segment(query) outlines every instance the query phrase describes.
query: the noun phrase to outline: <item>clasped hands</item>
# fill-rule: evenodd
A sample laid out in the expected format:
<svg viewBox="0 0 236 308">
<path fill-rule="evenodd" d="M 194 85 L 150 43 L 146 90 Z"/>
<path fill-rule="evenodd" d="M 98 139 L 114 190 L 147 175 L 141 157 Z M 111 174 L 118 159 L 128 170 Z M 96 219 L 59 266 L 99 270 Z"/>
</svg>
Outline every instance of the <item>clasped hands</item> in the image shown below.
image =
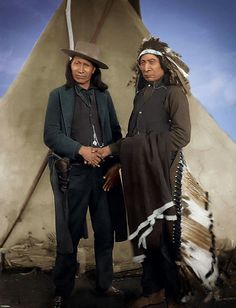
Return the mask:
<svg viewBox="0 0 236 308">
<path fill-rule="evenodd" d="M 96 148 L 84 146 L 82 146 L 79 151 L 79 154 L 83 157 L 85 165 L 86 164 L 88 164 L 93 166 L 94 167 L 100 167 L 100 164 L 104 158 L 110 155 L 111 155 L 111 151 L 108 145 L 102 148 Z M 118 184 L 120 180 L 119 175 L 120 164 L 115 164 L 109 169 L 103 177 L 105 181 L 103 185 L 103 189 L 104 191 L 108 191 Z"/>
<path fill-rule="evenodd" d="M 91 165 L 94 167 L 100 167 L 100 163 L 101 163 L 103 159 L 111 154 L 111 151 L 108 145 L 102 148 L 91 147 L 87 146 L 81 146 L 79 153 L 83 158 L 84 159 L 84 163 L 87 164 Z"/>
</svg>

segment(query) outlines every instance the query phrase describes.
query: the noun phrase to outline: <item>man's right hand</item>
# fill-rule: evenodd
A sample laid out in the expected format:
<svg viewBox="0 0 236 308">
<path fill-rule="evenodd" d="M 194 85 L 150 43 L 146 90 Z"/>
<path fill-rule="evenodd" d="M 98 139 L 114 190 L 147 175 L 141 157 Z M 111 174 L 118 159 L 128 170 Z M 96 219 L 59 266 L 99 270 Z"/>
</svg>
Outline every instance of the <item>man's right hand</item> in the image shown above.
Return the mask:
<svg viewBox="0 0 236 308">
<path fill-rule="evenodd" d="M 108 146 L 106 146 L 102 148 L 98 148 L 98 151 L 101 156 L 103 159 L 112 154 L 111 151 L 110 147 Z"/>
<path fill-rule="evenodd" d="M 103 158 L 101 154 L 98 151 L 98 149 L 90 147 L 85 146 L 81 146 L 79 153 L 84 159 L 85 164 L 89 164 L 93 166 L 100 167 L 100 162 L 101 162 Z"/>
</svg>

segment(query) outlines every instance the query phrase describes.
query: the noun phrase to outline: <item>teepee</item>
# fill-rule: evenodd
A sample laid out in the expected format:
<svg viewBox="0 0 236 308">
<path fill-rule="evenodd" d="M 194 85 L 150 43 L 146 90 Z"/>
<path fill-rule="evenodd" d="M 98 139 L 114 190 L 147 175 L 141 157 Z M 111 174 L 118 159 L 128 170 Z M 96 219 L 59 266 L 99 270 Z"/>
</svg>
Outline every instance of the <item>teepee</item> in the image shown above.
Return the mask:
<svg viewBox="0 0 236 308">
<path fill-rule="evenodd" d="M 62 2 L 36 44 L 30 56 L 18 76 L 2 99 L 0 107 L 0 139 L 1 143 L 0 162 L 0 185 L 1 189 L 0 208 L 1 223 L 0 228 L 0 250 L 4 264 L 11 266 L 38 266 L 44 269 L 50 268 L 53 264 L 55 244 L 54 213 L 53 197 L 50 185 L 47 165 L 47 154 L 48 150 L 43 143 L 42 137 L 45 113 L 49 92 L 54 88 L 64 83 L 64 72 L 67 59 L 59 49 L 69 47 L 78 40 L 95 41 L 101 47 L 102 57 L 110 68 L 107 72 L 103 72 L 104 81 L 109 85 L 123 132 L 125 134 L 134 96 L 134 88 L 129 85 L 133 73 L 132 69 L 140 42 L 149 34 L 139 15 L 139 1 L 117 0 L 73 0 Z M 236 145 L 217 125 L 195 98 L 191 96 L 190 103 L 192 122 L 192 142 L 185 151 L 185 156 L 191 171 L 199 182 L 209 194 L 211 202 L 210 206 L 215 219 L 215 230 L 218 245 L 223 240 L 227 239 L 228 247 L 235 246 L 236 226 L 234 222 L 236 217 L 235 201 L 236 197 L 235 185 L 236 163 Z M 132 262 L 132 255 L 129 242 L 116 244 L 114 255 L 115 270 L 129 269 L 135 266 Z M 93 265 L 93 243 L 91 235 L 89 240 L 83 241 L 79 251 L 80 262 L 84 270 Z"/>
</svg>

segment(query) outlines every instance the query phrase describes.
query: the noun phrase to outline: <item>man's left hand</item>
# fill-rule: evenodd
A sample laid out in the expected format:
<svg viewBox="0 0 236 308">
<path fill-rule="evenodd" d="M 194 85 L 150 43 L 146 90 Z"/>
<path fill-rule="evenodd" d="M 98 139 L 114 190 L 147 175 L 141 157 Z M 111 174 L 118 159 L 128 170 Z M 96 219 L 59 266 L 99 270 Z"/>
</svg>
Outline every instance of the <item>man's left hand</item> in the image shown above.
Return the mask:
<svg viewBox="0 0 236 308">
<path fill-rule="evenodd" d="M 108 170 L 103 178 L 105 179 L 105 184 L 104 182 L 103 189 L 104 191 L 108 191 L 113 188 L 113 187 L 118 185 L 120 181 L 119 168 L 120 170 L 120 164 L 116 164 L 113 166 Z"/>
</svg>

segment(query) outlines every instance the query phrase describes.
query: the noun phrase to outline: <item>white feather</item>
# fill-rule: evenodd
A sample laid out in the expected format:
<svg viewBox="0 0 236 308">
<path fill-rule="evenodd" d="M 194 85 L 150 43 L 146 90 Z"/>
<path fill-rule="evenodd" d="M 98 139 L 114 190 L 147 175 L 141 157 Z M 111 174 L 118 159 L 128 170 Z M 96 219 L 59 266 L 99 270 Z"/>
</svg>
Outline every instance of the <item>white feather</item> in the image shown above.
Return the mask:
<svg viewBox="0 0 236 308">
<path fill-rule="evenodd" d="M 218 274 L 217 264 L 214 264 L 214 269 L 213 274 L 206 278 L 206 276 L 209 271 L 212 267 L 212 257 L 211 252 L 208 251 L 199 247 L 189 240 L 188 243 L 182 243 L 180 248 L 184 250 L 183 257 L 184 260 L 187 265 L 190 266 L 197 276 L 197 277 L 201 279 L 203 283 L 208 289 L 212 289 L 214 287 Z"/>
<path fill-rule="evenodd" d="M 194 201 L 192 199 L 190 200 L 184 196 L 183 195 L 183 199 L 187 205 L 187 209 L 191 212 L 190 213 L 189 217 L 203 226 L 208 229 L 212 224 L 212 219 L 208 217 L 210 215 L 209 211 L 206 210 L 202 208 Z"/>
</svg>

